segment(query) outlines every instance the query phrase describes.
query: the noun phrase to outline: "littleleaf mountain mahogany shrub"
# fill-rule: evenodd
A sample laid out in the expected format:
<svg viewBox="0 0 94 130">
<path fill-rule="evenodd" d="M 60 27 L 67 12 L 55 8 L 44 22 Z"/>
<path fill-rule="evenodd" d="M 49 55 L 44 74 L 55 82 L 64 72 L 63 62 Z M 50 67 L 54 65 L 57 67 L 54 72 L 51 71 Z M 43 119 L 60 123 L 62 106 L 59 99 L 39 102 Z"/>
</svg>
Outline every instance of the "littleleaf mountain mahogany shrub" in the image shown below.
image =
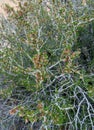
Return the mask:
<svg viewBox="0 0 94 130">
<path fill-rule="evenodd" d="M 29 130 L 33 129 L 50 130 L 84 130 L 88 129 L 89 130 L 94 128 L 94 95 L 93 97 L 94 89 L 94 73 L 93 75 L 94 55 L 93 49 L 94 47 L 93 42 L 94 33 L 93 35 L 94 27 L 93 29 L 94 23 L 94 12 L 89 2 L 87 0 L 87 6 L 84 6 L 82 3 L 74 8 L 74 3 L 70 2 L 66 3 L 58 1 L 52 1 L 48 2 L 40 1 L 24 1 L 20 1 L 18 5 L 18 10 L 15 11 L 13 8 L 9 8 L 9 6 L 6 6 L 6 10 L 9 14 L 7 19 L 3 20 L 2 18 L 0 29 L 1 29 L 0 38 L 1 42 L 7 43 L 7 46 L 1 50 L 0 55 L 0 70 L 1 74 L 5 77 L 2 85 L 7 85 L 7 87 L 0 90 L 0 93 L 4 101 L 6 101 L 3 106 L 6 105 L 7 113 L 4 118 L 1 111 L 1 119 L 0 117 L 1 127 L 3 129 L 11 130 L 11 128 L 15 130 L 21 129 L 22 130 L 25 126 L 16 127 L 16 123 L 12 124 L 13 120 L 22 119 L 24 124 L 27 125 L 26 129 Z M 7 121 L 11 124 L 10 127 L 7 125 Z M 84 67 L 88 67 L 88 70 Z"/>
</svg>

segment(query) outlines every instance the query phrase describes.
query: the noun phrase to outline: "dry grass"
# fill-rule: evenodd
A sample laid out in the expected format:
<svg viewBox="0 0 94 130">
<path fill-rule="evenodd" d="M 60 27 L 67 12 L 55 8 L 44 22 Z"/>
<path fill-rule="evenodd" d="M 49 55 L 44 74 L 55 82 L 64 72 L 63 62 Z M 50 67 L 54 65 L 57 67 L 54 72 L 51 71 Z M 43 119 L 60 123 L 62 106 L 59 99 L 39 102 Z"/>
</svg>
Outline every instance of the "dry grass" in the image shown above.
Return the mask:
<svg viewBox="0 0 94 130">
<path fill-rule="evenodd" d="M 12 7 L 16 9 L 17 9 L 17 0 L 16 1 L 8 0 L 2 0 L 4 1 L 0 1 L 0 15 L 4 15 L 4 17 L 7 17 L 7 12 L 3 9 L 5 8 L 5 4 L 8 4 Z"/>
</svg>

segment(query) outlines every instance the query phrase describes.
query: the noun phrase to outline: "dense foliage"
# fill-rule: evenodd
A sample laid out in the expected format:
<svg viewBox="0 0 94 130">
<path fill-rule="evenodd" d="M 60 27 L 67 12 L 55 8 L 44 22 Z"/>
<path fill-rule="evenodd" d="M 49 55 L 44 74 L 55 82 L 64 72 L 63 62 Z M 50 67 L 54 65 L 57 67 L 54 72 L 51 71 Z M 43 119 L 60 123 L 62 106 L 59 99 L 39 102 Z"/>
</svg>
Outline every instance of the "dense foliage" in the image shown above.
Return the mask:
<svg viewBox="0 0 94 130">
<path fill-rule="evenodd" d="M 93 0 L 87 2 L 86 4 L 82 3 L 79 4 L 70 2 L 65 3 L 58 0 L 56 1 L 45 2 L 41 1 L 26 0 L 19 2 L 18 10 L 15 10 L 7 5 L 5 10 L 9 13 L 8 19 L 2 19 L 0 29 L 1 29 L 0 36 L 0 42 L 8 44 L 0 50 L 0 73 L 4 76 L 2 86 L 6 86 L 0 88 L 0 94 L 3 99 L 4 103 L 0 113 L 1 130 L 17 130 L 21 129 L 28 130 L 34 129 L 35 130 L 39 129 L 44 130 L 89 130 L 94 129 L 94 66 L 94 19 Z M 5 115 L 2 114 L 4 110 L 3 106 L 6 106 Z M 19 121 L 20 127 L 16 126 L 18 119 Z"/>
</svg>

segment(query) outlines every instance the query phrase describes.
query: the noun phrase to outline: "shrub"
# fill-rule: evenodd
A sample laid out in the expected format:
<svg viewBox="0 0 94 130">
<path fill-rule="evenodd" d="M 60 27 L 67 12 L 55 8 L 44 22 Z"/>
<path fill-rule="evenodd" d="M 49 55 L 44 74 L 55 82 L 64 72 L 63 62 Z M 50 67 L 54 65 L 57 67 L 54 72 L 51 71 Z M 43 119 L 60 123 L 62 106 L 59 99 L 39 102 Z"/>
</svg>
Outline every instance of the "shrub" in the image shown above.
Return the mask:
<svg viewBox="0 0 94 130">
<path fill-rule="evenodd" d="M 77 8 L 71 3 L 73 2 L 64 3 L 53 1 L 45 6 L 43 2 L 27 1 L 20 1 L 19 4 L 18 10 L 16 11 L 12 9 L 7 6 L 7 10 L 9 14 L 6 25 L 5 26 L 4 21 L 2 21 L 1 28 L 1 32 L 0 36 L 2 41 L 6 42 L 8 45 L 0 52 L 1 57 L 0 62 L 1 66 L 0 69 L 1 73 L 5 76 L 5 83 L 7 84 L 7 88 L 2 90 L 2 96 L 6 99 L 10 99 L 7 103 L 8 106 L 12 106 L 8 110 L 9 117 L 16 117 L 22 118 L 27 125 L 31 123 L 32 128 L 37 127 L 37 128 L 50 130 L 61 129 L 75 130 L 79 129 L 81 130 L 90 129 L 94 128 L 94 116 L 93 112 L 94 112 L 93 89 L 93 83 L 89 84 L 94 79 L 94 75 L 89 72 L 88 73 L 81 67 L 81 63 L 85 61 L 81 58 L 82 62 L 79 62 L 79 58 L 82 53 L 82 47 L 84 47 L 85 41 L 85 39 L 79 40 L 85 31 L 87 25 L 93 21 L 93 11 L 89 16 L 89 10 L 88 6 L 81 5 Z M 2 117 L 1 121 L 3 124 L 4 120 Z M 3 128 L 7 127 L 4 123 Z M 87 35 L 83 35 L 83 37 L 87 37 Z M 91 55 L 89 56 L 93 55 L 93 50 Z M 12 82 L 9 85 L 8 82 Z M 93 92 L 90 93 L 91 89 Z M 28 125 L 28 130 L 30 129 Z"/>
</svg>

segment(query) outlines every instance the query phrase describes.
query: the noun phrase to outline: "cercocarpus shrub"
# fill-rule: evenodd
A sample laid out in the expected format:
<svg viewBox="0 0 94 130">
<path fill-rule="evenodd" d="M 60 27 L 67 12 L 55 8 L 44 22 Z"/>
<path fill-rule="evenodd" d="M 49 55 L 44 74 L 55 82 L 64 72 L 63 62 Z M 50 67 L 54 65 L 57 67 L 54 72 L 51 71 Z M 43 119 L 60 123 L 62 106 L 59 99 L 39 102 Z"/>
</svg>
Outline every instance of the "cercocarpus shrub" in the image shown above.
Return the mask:
<svg viewBox="0 0 94 130">
<path fill-rule="evenodd" d="M 18 8 L 19 9 L 15 11 L 14 9 L 7 6 L 6 10 L 9 14 L 7 19 L 1 21 L 1 30 L 0 34 L 1 42 L 8 44 L 0 51 L 0 73 L 4 76 L 4 80 L 3 85 L 6 83 L 7 87 L 3 88 L 0 92 L 3 98 L 3 100 L 7 99 L 3 106 L 6 105 L 6 109 L 5 116 L 0 118 L 1 124 L 1 129 L 24 129 L 31 130 L 29 129 L 54 130 L 84 130 L 88 129 L 89 130 L 94 128 L 94 110 L 93 91 L 94 93 L 93 85 L 93 81 L 94 77 L 93 72 L 89 71 L 87 74 L 85 68 L 84 70 L 80 61 L 79 63 L 79 58 L 83 52 L 81 47 L 85 44 L 84 40 L 86 39 L 80 41 L 78 40 L 84 32 L 86 26 L 93 21 L 94 13 L 92 8 L 90 8 L 90 3 L 87 2 L 87 5 L 82 3 L 81 5 L 77 6 L 71 2 L 63 3 L 65 2 L 55 1 L 46 2 L 42 1 L 32 1 L 28 0 L 19 2 Z M 21 128 L 14 127 L 14 120 L 18 119 L 19 117 L 24 123 Z M 1 109 L 0 116 L 5 110 Z M 8 121 L 11 125 L 7 125 Z M 92 10 L 91 14 L 88 13 Z M 24 127 L 27 125 L 29 127 Z"/>
</svg>

